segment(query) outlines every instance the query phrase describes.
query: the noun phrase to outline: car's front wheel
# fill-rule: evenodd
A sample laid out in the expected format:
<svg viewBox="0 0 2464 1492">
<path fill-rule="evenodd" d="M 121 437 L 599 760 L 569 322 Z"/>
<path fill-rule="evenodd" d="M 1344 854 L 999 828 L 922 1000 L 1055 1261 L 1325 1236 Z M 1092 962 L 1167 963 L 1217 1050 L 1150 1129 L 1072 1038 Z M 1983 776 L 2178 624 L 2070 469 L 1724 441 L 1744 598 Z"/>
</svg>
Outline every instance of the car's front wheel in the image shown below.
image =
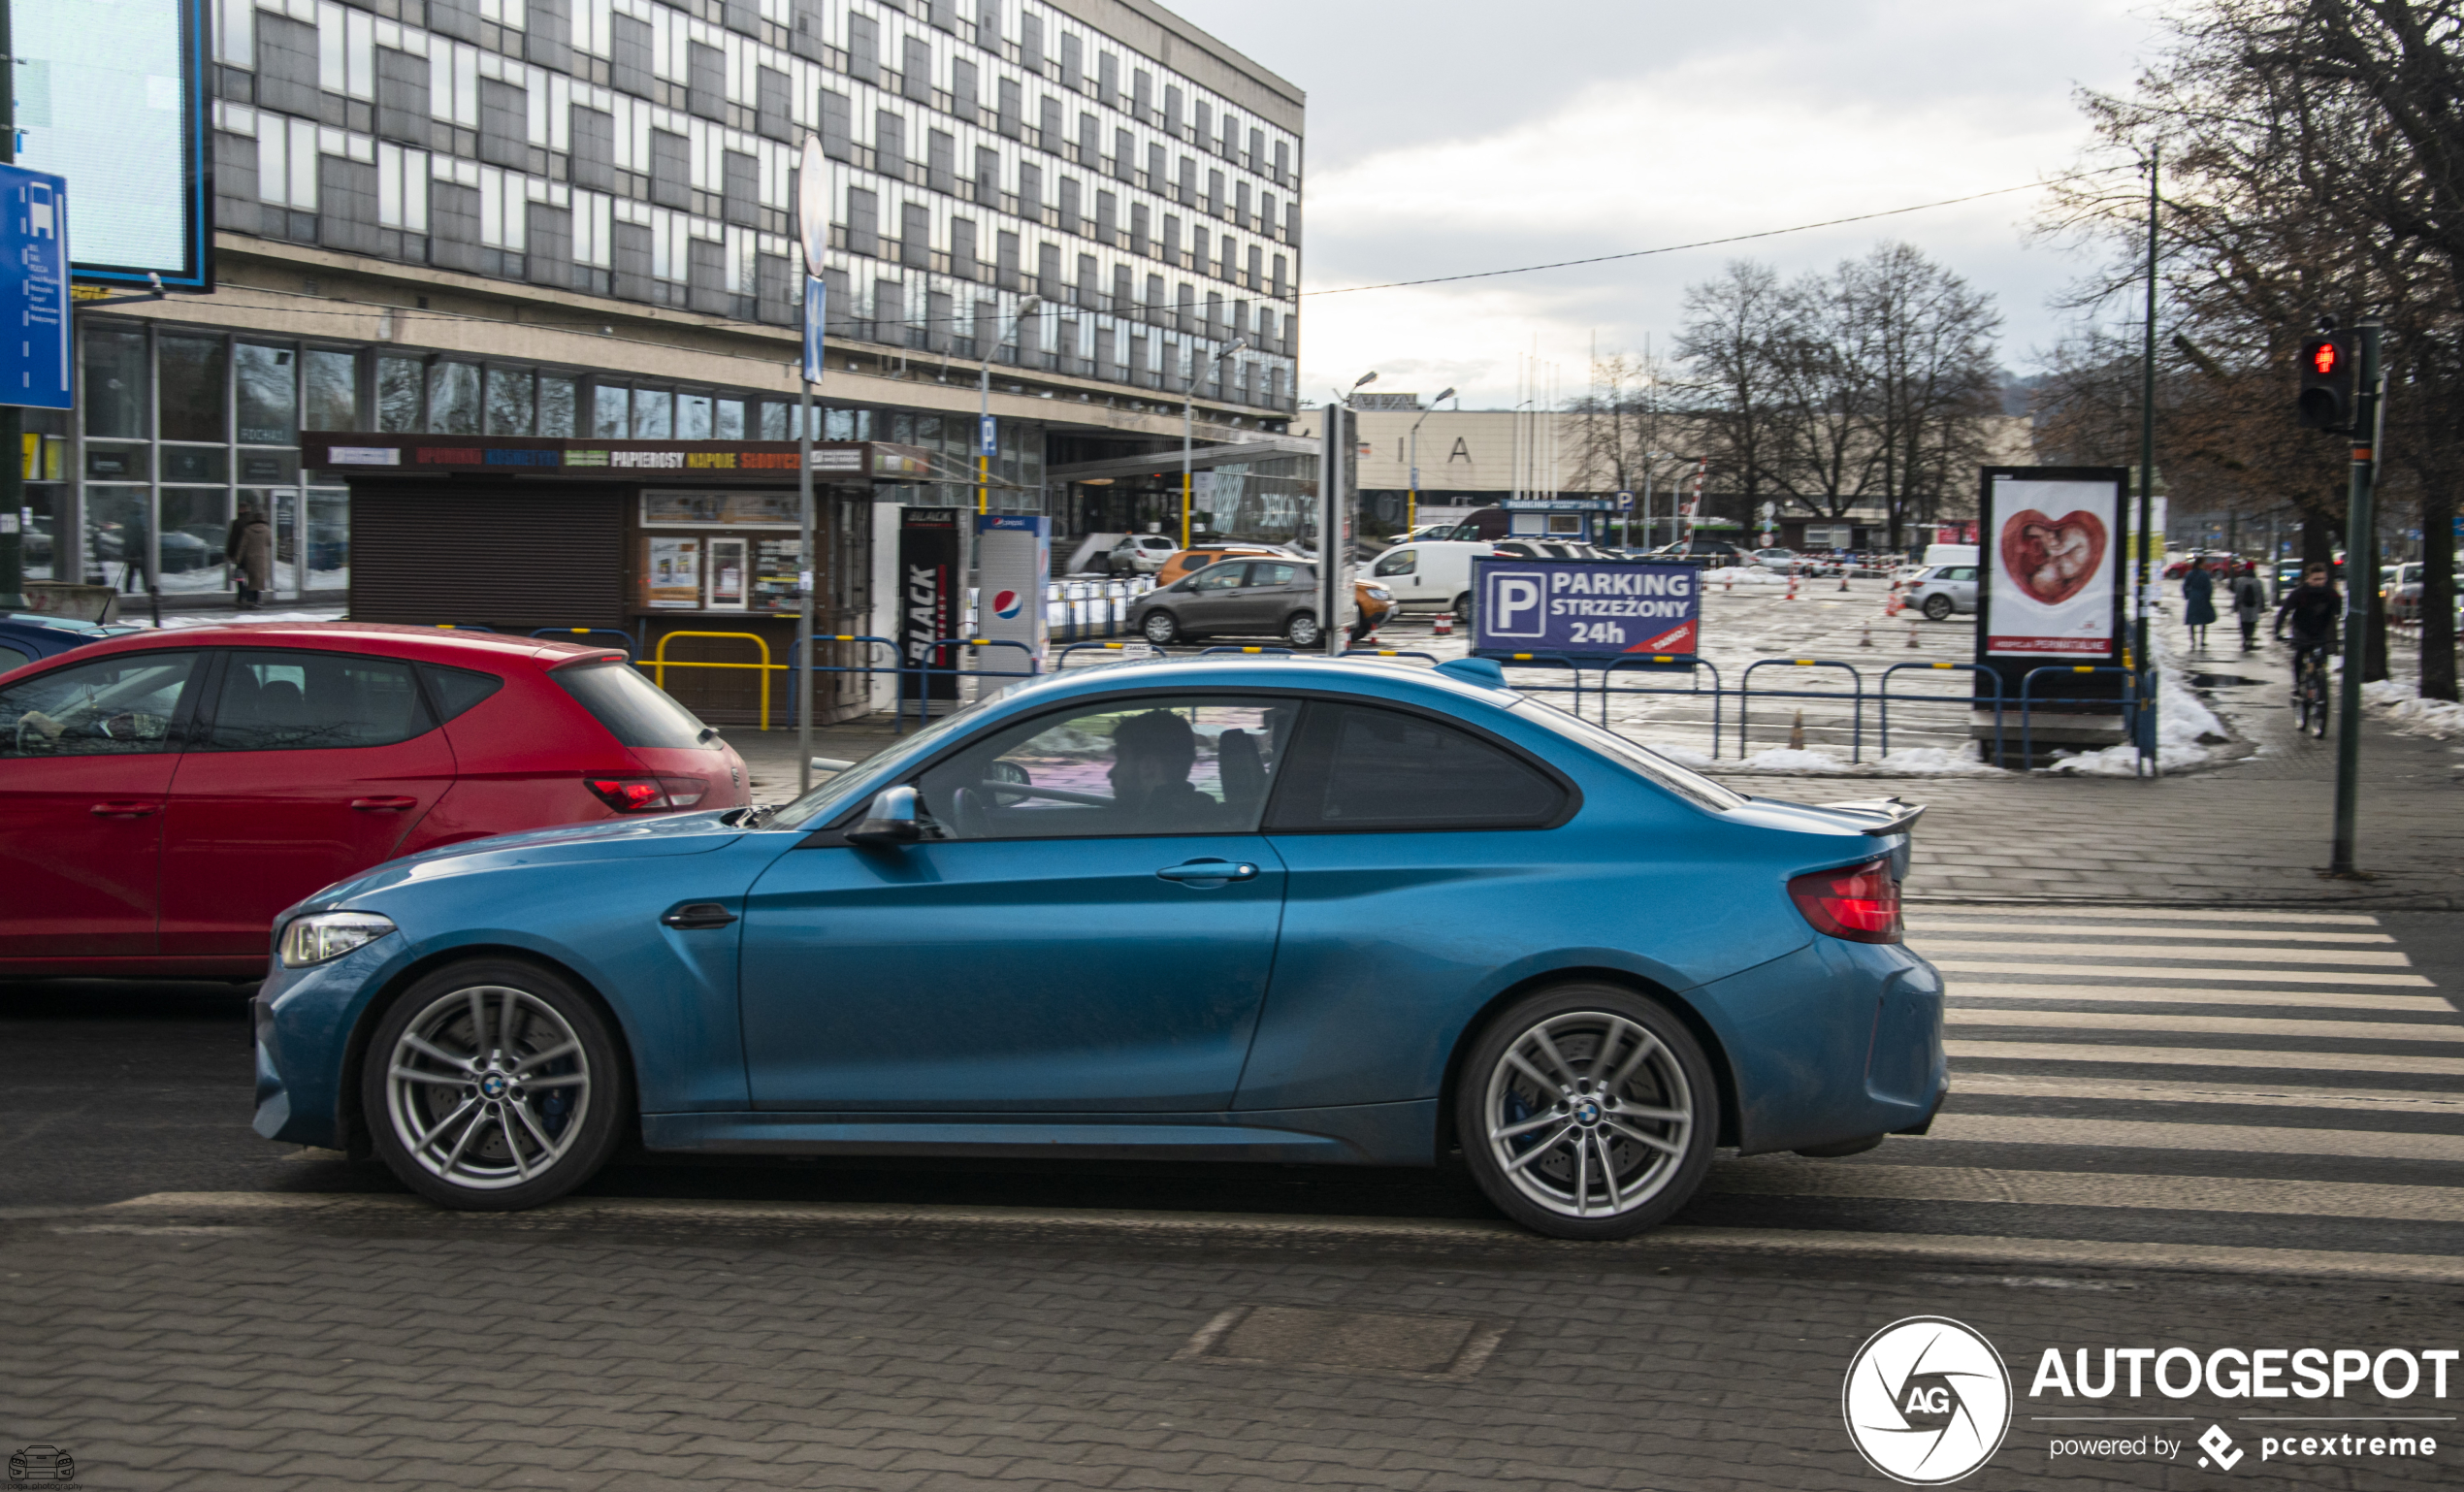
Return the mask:
<svg viewBox="0 0 2464 1492">
<path fill-rule="evenodd" d="M 1458 623 L 1469 625 L 1472 620 L 1472 593 L 1466 592 L 1457 596 L 1451 603 L 1450 610 Z"/>
<path fill-rule="evenodd" d="M 405 1185 L 441 1205 L 470 1210 L 518 1210 L 550 1201 L 587 1181 L 608 1159 L 631 1105 L 627 1070 L 607 1020 L 596 1003 L 565 980 L 538 965 L 508 959 L 471 959 L 434 972 L 406 990 L 382 1017 L 368 1046 L 361 1077 L 363 1102 L 375 1151 Z"/>
<path fill-rule="evenodd" d="M 1284 638 L 1293 648 L 1306 649 L 1318 646 L 1322 638 L 1319 623 L 1313 613 L 1300 611 L 1289 618 L 1284 629 Z"/>
<path fill-rule="evenodd" d="M 1158 647 L 1167 646 L 1178 640 L 1181 632 L 1176 620 L 1168 611 L 1154 610 L 1148 613 L 1141 624 L 1141 632 L 1150 643 Z"/>
<path fill-rule="evenodd" d="M 1629 1237 L 1663 1222 L 1689 1200 L 1707 1173 L 1718 1126 L 1717 1089 L 1707 1059 L 1690 1031 L 1666 1007 L 1624 989 L 1601 985 L 1568 985 L 1527 995 L 1494 1020 L 1462 1064 L 1454 1100 L 1459 1140 L 1470 1168 L 1490 1200 L 1517 1222 L 1551 1237 L 1596 1240 Z"/>
<path fill-rule="evenodd" d="M 1950 597 L 1938 593 L 1927 598 L 1922 608 L 1924 615 L 1931 621 L 1940 622 L 1949 619 L 1955 610 L 1955 604 Z"/>
</svg>

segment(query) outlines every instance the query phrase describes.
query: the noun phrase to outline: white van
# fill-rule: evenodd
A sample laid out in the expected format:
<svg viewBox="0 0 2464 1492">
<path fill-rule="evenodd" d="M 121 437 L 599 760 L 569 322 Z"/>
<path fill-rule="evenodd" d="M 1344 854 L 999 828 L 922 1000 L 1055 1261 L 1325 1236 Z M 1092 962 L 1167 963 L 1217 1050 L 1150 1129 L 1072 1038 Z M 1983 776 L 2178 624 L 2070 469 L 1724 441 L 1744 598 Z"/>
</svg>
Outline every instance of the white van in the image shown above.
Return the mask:
<svg viewBox="0 0 2464 1492">
<path fill-rule="evenodd" d="M 1369 567 L 1368 580 L 1389 591 L 1398 608 L 1451 610 L 1457 618 L 1469 622 L 1472 606 L 1472 560 L 1477 557 L 1497 557 L 1502 553 L 1496 544 L 1485 540 L 1420 540 L 1398 544 L 1384 552 Z"/>
<path fill-rule="evenodd" d="M 1972 544 L 1951 544 L 1935 543 L 1926 548 L 1922 562 L 1925 567 L 1943 567 L 1952 566 L 1976 567 L 1980 562 L 1980 546 Z"/>
</svg>

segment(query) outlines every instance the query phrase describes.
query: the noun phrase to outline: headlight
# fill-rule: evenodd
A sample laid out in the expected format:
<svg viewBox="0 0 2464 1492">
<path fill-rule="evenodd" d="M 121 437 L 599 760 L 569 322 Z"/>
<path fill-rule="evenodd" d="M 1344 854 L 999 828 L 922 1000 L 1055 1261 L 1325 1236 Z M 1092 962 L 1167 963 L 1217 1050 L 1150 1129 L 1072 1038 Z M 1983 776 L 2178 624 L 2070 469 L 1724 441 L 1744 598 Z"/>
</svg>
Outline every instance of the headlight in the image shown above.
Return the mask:
<svg viewBox="0 0 2464 1492">
<path fill-rule="evenodd" d="M 1391 600 L 1391 593 L 1387 589 L 1373 586 L 1367 589 L 1367 594 L 1370 598 L 1379 600 Z"/>
<path fill-rule="evenodd" d="M 279 944 L 279 959 L 285 967 L 299 968 L 332 960 L 397 930 L 396 925 L 386 917 L 361 912 L 340 911 L 307 915 L 295 920 L 284 927 Z"/>
</svg>

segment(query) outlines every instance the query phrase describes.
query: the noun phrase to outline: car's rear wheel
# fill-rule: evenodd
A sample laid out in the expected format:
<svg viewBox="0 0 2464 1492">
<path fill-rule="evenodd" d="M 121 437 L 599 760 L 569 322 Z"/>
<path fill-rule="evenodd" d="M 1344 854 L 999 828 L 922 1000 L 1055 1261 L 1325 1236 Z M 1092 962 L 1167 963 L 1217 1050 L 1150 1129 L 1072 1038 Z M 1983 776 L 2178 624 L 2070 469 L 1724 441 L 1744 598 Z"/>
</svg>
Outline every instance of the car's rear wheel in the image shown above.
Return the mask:
<svg viewBox="0 0 2464 1492">
<path fill-rule="evenodd" d="M 1531 994 L 1502 1013 L 1481 1035 L 1462 1066 L 1454 1099 L 1459 1142 L 1470 1167 L 1489 1200 L 1521 1224 L 1552 1237 L 1596 1240 L 1629 1237 L 1665 1221 L 1690 1199 L 1707 1173 L 1719 1122 L 1716 1083 L 1699 1042 L 1666 1007 L 1627 989 L 1602 985 L 1568 985 Z"/>
<path fill-rule="evenodd" d="M 1168 646 L 1180 638 L 1180 630 L 1176 620 L 1168 611 L 1154 610 L 1148 613 L 1141 624 L 1141 632 L 1150 643 L 1158 647 Z"/>
<path fill-rule="evenodd" d="M 1284 639 L 1294 648 L 1311 648 L 1320 645 L 1322 635 L 1317 619 L 1313 613 L 1304 611 L 1294 614 L 1288 619 L 1284 629 Z"/>
<path fill-rule="evenodd" d="M 1457 596 L 1452 602 L 1450 608 L 1457 622 L 1468 625 L 1472 619 L 1472 600 L 1471 593 L 1467 592 Z"/>
<path fill-rule="evenodd" d="M 1951 597 L 1937 593 L 1927 598 L 1922 608 L 1924 614 L 1928 619 L 1937 622 L 1948 620 L 1956 608 Z"/>
<path fill-rule="evenodd" d="M 363 1102 L 375 1151 L 405 1185 L 441 1205 L 470 1210 L 518 1210 L 550 1201 L 587 1181 L 608 1158 L 631 1105 L 628 1073 L 606 1018 L 593 1000 L 547 969 L 511 959 L 474 959 L 442 968 L 418 982 L 389 1008 L 371 1039 L 361 1074 Z"/>
</svg>

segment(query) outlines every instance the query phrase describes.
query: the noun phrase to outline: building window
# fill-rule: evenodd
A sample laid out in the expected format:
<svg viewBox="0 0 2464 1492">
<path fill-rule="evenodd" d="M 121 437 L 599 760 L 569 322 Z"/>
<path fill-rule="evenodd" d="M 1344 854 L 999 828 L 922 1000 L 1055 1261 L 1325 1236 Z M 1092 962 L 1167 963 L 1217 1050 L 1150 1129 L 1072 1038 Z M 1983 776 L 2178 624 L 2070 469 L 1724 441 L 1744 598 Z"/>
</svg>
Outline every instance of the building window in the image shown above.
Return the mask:
<svg viewBox="0 0 2464 1492">
<path fill-rule="evenodd" d="M 430 433 L 465 435 L 481 433 L 480 369 L 474 364 L 441 361 L 430 366 L 428 381 L 428 424 Z"/>
<path fill-rule="evenodd" d="M 85 432 L 88 438 L 144 439 L 151 436 L 151 389 L 146 333 L 142 330 L 93 329 L 84 332 L 83 356 Z"/>
<path fill-rule="evenodd" d="M 157 352 L 162 378 L 159 404 L 162 439 L 223 443 L 227 440 L 227 385 L 223 341 L 218 338 L 164 337 L 159 340 Z"/>
<path fill-rule="evenodd" d="M 377 361 L 377 431 L 385 433 L 417 433 L 423 429 L 423 393 L 425 374 L 421 360 L 408 357 L 379 357 Z"/>
<path fill-rule="evenodd" d="M 533 434 L 535 414 L 534 375 L 530 370 L 490 367 L 485 373 L 485 433 L 489 435 L 526 437 Z"/>
<path fill-rule="evenodd" d="M 238 443 L 286 446 L 296 444 L 298 424 L 298 377 L 297 353 L 292 347 L 243 342 L 234 347 Z"/>
<path fill-rule="evenodd" d="M 911 37 L 904 40 L 902 47 L 901 92 L 909 100 L 929 105 L 932 100 L 932 60 L 929 43 L 920 38 Z"/>
<path fill-rule="evenodd" d="M 625 386 L 601 383 L 593 385 L 591 438 L 621 439 L 631 438 L 631 390 Z"/>
<path fill-rule="evenodd" d="M 354 431 L 366 428 L 360 421 L 358 405 L 358 379 L 359 356 L 354 352 L 310 348 L 302 355 L 303 429 L 313 431 Z"/>
</svg>

